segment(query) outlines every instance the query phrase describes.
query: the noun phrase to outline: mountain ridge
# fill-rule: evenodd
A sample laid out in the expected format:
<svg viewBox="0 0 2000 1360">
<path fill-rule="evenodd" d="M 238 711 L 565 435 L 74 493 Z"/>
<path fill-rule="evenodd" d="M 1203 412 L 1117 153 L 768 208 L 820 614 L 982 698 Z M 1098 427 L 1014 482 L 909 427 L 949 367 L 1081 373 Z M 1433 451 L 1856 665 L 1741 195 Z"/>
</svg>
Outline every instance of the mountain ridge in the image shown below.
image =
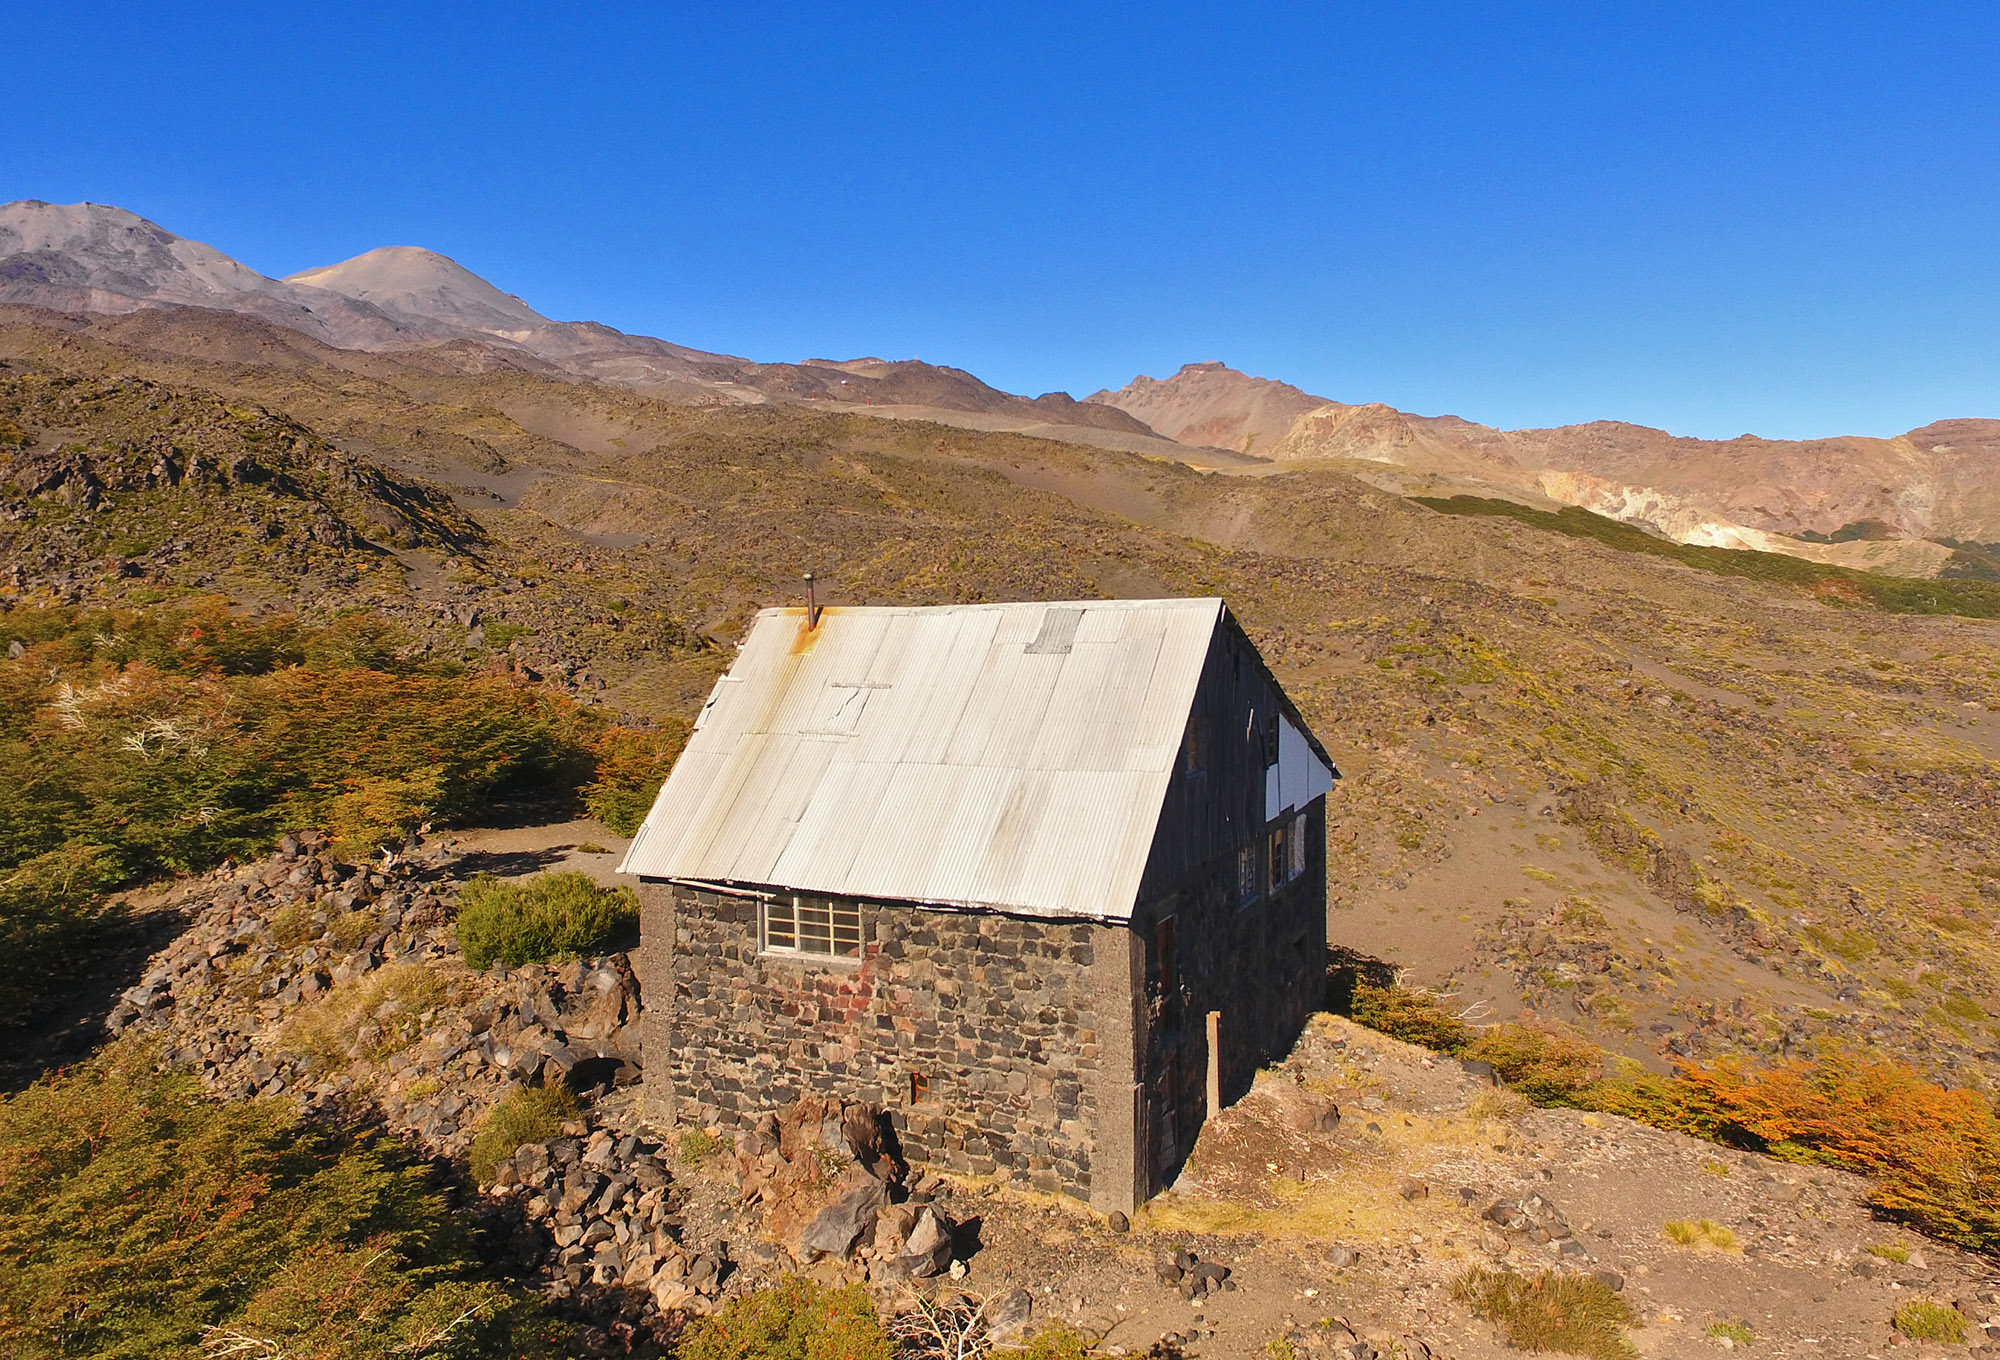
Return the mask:
<svg viewBox="0 0 2000 1360">
<path fill-rule="evenodd" d="M 554 321 L 440 253 L 413 246 L 386 247 L 272 280 L 203 243 L 187 240 L 121 207 L 22 200 L 0 206 L 0 300 L 66 313 L 119 314 L 152 308 L 197 307 L 255 316 L 340 349 L 382 352 L 476 344 L 572 375 L 702 404 L 757 404 L 770 401 L 832 403 L 862 407 L 917 407 L 924 415 L 968 413 L 1023 427 L 1077 427 L 1145 440 L 1155 436 L 1142 422 L 1110 407 L 1082 405 L 1059 393 L 1034 399 L 1000 391 L 964 371 L 912 361 L 861 360 L 812 364 L 764 363 L 622 332 L 594 321 Z"/>
<path fill-rule="evenodd" d="M 1094 393 L 1086 400 L 1132 411 L 1172 438 L 1198 431 L 1237 451 L 1255 451 L 1278 465 L 1329 459 L 1374 466 L 1481 492 L 1574 505 L 1651 528 L 1685 544 L 1784 552 L 1830 562 L 1856 557 L 1859 549 L 1827 554 L 1825 540 L 1866 525 L 1897 539 L 1985 541 L 2000 537 L 2000 420 L 1952 417 L 1893 437 L 1851 436 L 1786 441 L 1746 435 L 1723 441 L 1702 440 L 1624 421 L 1600 420 L 1567 426 L 1502 430 L 1451 415 L 1422 416 L 1375 402 L 1349 405 L 1210 362 L 1186 365 L 1168 379 L 1137 378 L 1120 390 Z M 1945 550 L 1922 555 L 1931 571 L 1950 553 Z"/>
<path fill-rule="evenodd" d="M 1375 401 L 1350 405 L 1209 360 L 1076 399 L 1060 391 L 1032 397 L 1001 391 L 961 368 L 871 357 L 767 363 L 625 333 L 593 321 L 555 321 L 437 251 L 394 245 L 275 280 L 119 207 L 24 200 L 0 206 L 0 300 L 71 314 L 123 314 L 157 308 L 204 308 L 255 317 L 344 351 L 416 354 L 451 371 L 516 368 L 556 372 L 700 405 L 787 403 L 1092 442 L 1222 470 L 1253 472 L 1320 460 L 1343 463 L 1389 491 L 1494 495 L 1536 506 L 1577 505 L 1696 546 L 1741 547 L 1922 576 L 1950 570 L 1956 545 L 2000 543 L 2000 420 L 1951 417 L 1887 439 L 1851 435 L 1811 440 L 1698 440 L 1615 419 L 1506 432 L 1452 415 L 1422 416 Z M 1861 541 L 1887 537 L 1910 546 L 1890 555 Z"/>
</svg>

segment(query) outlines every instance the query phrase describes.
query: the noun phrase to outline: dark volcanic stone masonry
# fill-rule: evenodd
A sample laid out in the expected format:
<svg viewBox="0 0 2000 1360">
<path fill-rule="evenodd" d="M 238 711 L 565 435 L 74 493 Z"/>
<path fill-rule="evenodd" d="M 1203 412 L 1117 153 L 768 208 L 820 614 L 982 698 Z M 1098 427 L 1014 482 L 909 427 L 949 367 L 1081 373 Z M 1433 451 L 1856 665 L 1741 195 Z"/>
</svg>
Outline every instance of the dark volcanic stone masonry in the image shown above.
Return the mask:
<svg viewBox="0 0 2000 1360">
<path fill-rule="evenodd" d="M 657 1113 L 683 1123 L 743 1125 L 808 1093 L 831 1093 L 887 1107 L 908 1160 L 964 1174 L 999 1176 L 1044 1191 L 1090 1198 L 1102 1005 L 1130 1006 L 1129 990 L 1102 1000 L 1096 994 L 1099 958 L 1121 969 L 1133 945 L 1130 931 L 1101 924 L 863 906 L 864 958 L 852 962 L 759 955 L 756 900 L 648 884 L 644 936 L 674 942 L 674 951 L 646 950 L 646 966 L 673 974 L 645 979 L 675 1004 L 647 1010 L 649 1052 L 668 1055 L 664 1077 L 650 1088 Z"/>
</svg>

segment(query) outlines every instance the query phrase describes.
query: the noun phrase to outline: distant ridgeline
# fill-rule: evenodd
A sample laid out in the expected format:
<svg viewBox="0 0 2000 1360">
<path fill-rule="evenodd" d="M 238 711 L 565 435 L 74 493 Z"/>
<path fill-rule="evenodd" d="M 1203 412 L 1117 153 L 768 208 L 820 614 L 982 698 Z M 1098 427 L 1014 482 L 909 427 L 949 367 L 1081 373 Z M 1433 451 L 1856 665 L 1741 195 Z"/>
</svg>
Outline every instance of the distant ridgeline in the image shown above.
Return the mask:
<svg viewBox="0 0 2000 1360">
<path fill-rule="evenodd" d="M 1502 499 L 1460 495 L 1447 498 L 1411 497 L 1416 503 L 1449 515 L 1508 517 L 1538 529 L 1596 541 L 1620 550 L 1666 558 L 1710 573 L 1760 580 L 1797 588 L 1819 599 L 1898 613 L 1938 614 L 1982 618 L 2000 618 L 2000 546 L 1940 541 L 1955 551 L 1939 579 L 1902 578 L 1817 563 L 1774 553 L 1681 544 L 1575 506 L 1549 512 Z M 1799 535 L 1812 541 L 1845 542 L 1867 537 L 1858 532 L 1848 537 Z"/>
</svg>

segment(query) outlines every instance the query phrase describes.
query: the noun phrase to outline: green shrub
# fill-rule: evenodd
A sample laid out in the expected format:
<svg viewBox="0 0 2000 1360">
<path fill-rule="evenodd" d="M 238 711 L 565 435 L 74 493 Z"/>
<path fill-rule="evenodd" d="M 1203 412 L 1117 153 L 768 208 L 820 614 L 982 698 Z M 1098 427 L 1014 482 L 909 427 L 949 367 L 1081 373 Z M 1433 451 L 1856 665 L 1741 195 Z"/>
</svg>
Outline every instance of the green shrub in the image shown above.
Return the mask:
<svg viewBox="0 0 2000 1360">
<path fill-rule="evenodd" d="M 399 660 L 402 633 L 374 615 L 349 614 L 321 627 L 236 615 L 220 600 L 138 609 L 0 608 L 0 1026 L 22 1022 L 56 980 L 70 978 L 122 929 L 106 894 L 159 874 L 208 869 L 227 857 L 256 858 L 285 830 L 327 829 L 347 854 L 364 857 L 424 826 L 474 821 L 497 800 L 518 795 L 583 794 L 593 811 L 623 831 L 637 824 L 685 735 L 679 726 L 638 734 L 614 727 L 557 693 Z"/>
<path fill-rule="evenodd" d="M 1939 1341 L 1951 1344 L 1962 1344 L 1967 1338 L 1968 1324 L 1964 1315 L 1955 1307 L 1930 1301 L 1911 1301 L 1898 1308 L 1892 1318 L 1895 1329 L 1911 1339 Z"/>
<path fill-rule="evenodd" d="M 568 1088 L 560 1083 L 538 1087 L 522 1087 L 511 1092 L 486 1112 L 469 1153 L 470 1169 L 480 1185 L 489 1184 L 497 1166 L 526 1143 L 546 1141 L 556 1136 L 562 1123 L 578 1116 L 580 1109 Z"/>
<path fill-rule="evenodd" d="M 679 1159 L 683 1164 L 693 1166 L 699 1165 L 723 1150 L 727 1145 L 722 1138 L 704 1129 L 685 1130 L 680 1136 L 678 1146 Z"/>
<path fill-rule="evenodd" d="M 1089 1340 L 1068 1323 L 1058 1321 L 1042 1327 L 1019 1346 L 995 1350 L 990 1353 L 990 1360 L 1088 1360 L 1094 1352 Z"/>
<path fill-rule="evenodd" d="M 1739 1346 L 1749 1346 L 1754 1340 L 1754 1333 L 1747 1324 L 1741 1322 L 1719 1321 L 1708 1326 L 1706 1333 L 1710 1337 L 1728 1340 Z"/>
<path fill-rule="evenodd" d="M 684 724 L 672 724 L 656 732 L 611 727 L 593 745 L 592 752 L 596 762 L 596 778 L 583 789 L 586 810 L 617 836 L 635 835 L 687 738 L 688 730 Z"/>
<path fill-rule="evenodd" d="M 457 937 L 468 966 L 481 970 L 499 962 L 509 967 L 594 953 L 637 924 L 637 899 L 629 885 L 605 890 L 580 871 L 561 871 L 514 883 L 484 876 L 467 883 L 461 893 Z"/>
<path fill-rule="evenodd" d="M 892 1360 L 893 1350 L 871 1302 L 858 1285 L 831 1291 L 809 1280 L 790 1277 L 771 1287 L 730 1300 L 719 1313 L 695 1323 L 680 1345 L 679 1360 Z"/>
<path fill-rule="evenodd" d="M 1408 1043 L 1451 1054 L 1463 1052 L 1473 1040 L 1474 1029 L 1448 1009 L 1441 998 L 1432 992 L 1394 987 L 1383 988 L 1360 983 L 1354 990 L 1350 1017 L 1358 1023 Z"/>
<path fill-rule="evenodd" d="M 335 1360 L 408 1351 L 433 1356 L 519 1353 L 538 1349 L 535 1306 L 487 1275 L 433 1173 L 394 1143 L 299 1119 L 276 1102 L 207 1100 L 192 1076 L 160 1074 L 155 1051 L 128 1044 L 0 1103 L 0 1353 L 26 1360 L 89 1354 L 162 1360 L 194 1354 L 209 1327 L 256 1344 L 243 1352 Z"/>
<path fill-rule="evenodd" d="M 1475 1268 L 1453 1283 L 1453 1297 L 1498 1327 L 1509 1344 L 1519 1350 L 1573 1354 L 1596 1360 L 1621 1360 L 1638 1354 L 1620 1328 L 1632 1320 L 1627 1304 L 1609 1285 L 1593 1277 L 1544 1270 L 1531 1278 L 1510 1271 Z"/>
</svg>

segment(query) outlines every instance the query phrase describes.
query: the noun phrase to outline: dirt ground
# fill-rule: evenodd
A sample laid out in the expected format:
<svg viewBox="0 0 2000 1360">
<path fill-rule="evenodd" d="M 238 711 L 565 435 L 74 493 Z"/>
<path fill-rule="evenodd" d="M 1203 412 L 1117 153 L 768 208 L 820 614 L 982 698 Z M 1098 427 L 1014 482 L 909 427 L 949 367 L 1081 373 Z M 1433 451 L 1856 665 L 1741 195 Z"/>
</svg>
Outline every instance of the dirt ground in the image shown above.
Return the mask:
<svg viewBox="0 0 2000 1360">
<path fill-rule="evenodd" d="M 1784 1164 L 1592 1113 L 1527 1109 L 1455 1064 L 1331 1016 L 1321 1016 L 1288 1061 L 1263 1075 L 1250 1095 L 1208 1125 L 1178 1183 L 1143 1210 L 1129 1232 L 1119 1234 L 1077 1203 L 959 1182 L 947 1202 L 976 1245 L 958 1289 L 981 1299 L 1023 1287 L 1034 1297 L 1037 1320 L 1068 1320 L 1112 1352 L 1143 1353 L 1162 1342 L 1188 1356 L 1263 1357 L 1288 1334 L 1301 1358 L 1364 1338 L 1382 1353 L 1488 1360 L 1521 1354 L 1451 1297 L 1451 1283 L 1472 1266 L 1607 1272 L 1635 1313 L 1629 1337 L 1641 1357 L 1705 1356 L 1743 1348 L 1708 1332 L 1718 1322 L 1747 1326 L 1756 1356 L 1849 1358 L 1966 1355 L 1968 1349 L 1906 1342 L 1888 1324 L 1899 1303 L 1918 1298 L 1957 1303 L 1975 1322 L 2000 1318 L 2000 1275 L 1993 1264 L 1872 1219 L 1858 1177 Z M 740 1208 L 723 1159 L 686 1173 L 690 1239 L 727 1238 L 749 1281 L 790 1264 Z M 1230 1269 L 1229 1289 L 1189 1302 L 1155 1270 L 1180 1247 Z M 1498 1201 L 1534 1206 L 1558 1236 L 1506 1232 L 1483 1216 Z M 1717 1223 L 1735 1234 L 1734 1247 L 1680 1247 L 1664 1233 L 1670 1220 Z M 1333 1132 L 1298 1127 L 1336 1105 L 1341 1115 Z M 1869 1247 L 1904 1249 L 1903 1265 L 1870 1254 Z"/>
<path fill-rule="evenodd" d="M 1384 1353 L 1486 1360 L 1521 1354 L 1451 1298 L 1451 1282 L 1476 1265 L 1528 1273 L 1554 1266 L 1615 1276 L 1636 1319 L 1628 1334 L 1640 1357 L 1702 1356 L 1743 1348 L 1708 1334 L 1718 1322 L 1747 1326 L 1755 1356 L 1849 1358 L 1968 1355 L 1968 1349 L 1907 1342 L 1888 1325 L 1897 1305 L 1914 1298 L 1957 1303 L 1970 1319 L 2000 1327 L 2000 1264 L 1935 1243 L 1871 1217 L 1860 1177 L 1786 1164 L 1595 1113 L 1531 1109 L 1447 1060 L 1330 1015 L 1320 1015 L 1286 1061 L 1261 1074 L 1251 1094 L 1207 1125 L 1180 1178 L 1121 1235 L 1077 1202 L 971 1182 L 954 1183 L 947 1204 L 966 1228 L 967 1276 L 950 1286 L 980 1299 L 1025 1287 L 1039 1321 L 1067 1320 L 1114 1352 L 1143 1353 L 1162 1341 L 1188 1355 L 1262 1357 L 1289 1334 L 1302 1358 L 1358 1336 Z M 457 833 L 459 845 L 505 876 L 568 867 L 609 884 L 625 843 L 593 821 Z M 791 1266 L 737 1201 L 727 1157 L 680 1172 L 691 1193 L 684 1238 L 699 1245 L 726 1239 L 747 1284 Z M 1446 861 L 1439 874 L 1478 879 L 1519 863 L 1522 844 L 1552 831 L 1534 809 L 1501 807 L 1489 813 L 1490 853 Z M 1369 912 L 1377 927 L 1354 942 L 1392 959 L 1433 953 L 1415 912 Z M 1179 1247 L 1230 1269 L 1229 1288 L 1189 1302 L 1156 1271 Z M 1497 1201 L 1523 1205 L 1534 1195 L 1555 1235 L 1503 1231 L 1483 1216 Z M 1706 1220 L 1731 1230 L 1734 1249 L 1676 1246 L 1663 1225 Z M 1645 895 L 1594 878 L 1590 885 L 1656 930 Z M 1477 968 L 1430 957 L 1412 981 L 1477 978 Z M 635 1091 L 619 1092 L 604 1114 L 635 1125 L 642 1117 Z M 1441 882 L 1415 882 L 1410 898 L 1476 899 Z M 1715 950 L 1711 985 L 1744 965 Z M 1869 1252 L 1871 1247 L 1908 1253 L 1903 1264 Z"/>
</svg>

